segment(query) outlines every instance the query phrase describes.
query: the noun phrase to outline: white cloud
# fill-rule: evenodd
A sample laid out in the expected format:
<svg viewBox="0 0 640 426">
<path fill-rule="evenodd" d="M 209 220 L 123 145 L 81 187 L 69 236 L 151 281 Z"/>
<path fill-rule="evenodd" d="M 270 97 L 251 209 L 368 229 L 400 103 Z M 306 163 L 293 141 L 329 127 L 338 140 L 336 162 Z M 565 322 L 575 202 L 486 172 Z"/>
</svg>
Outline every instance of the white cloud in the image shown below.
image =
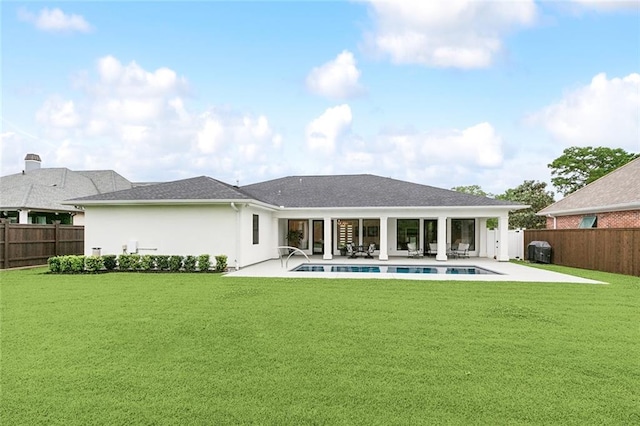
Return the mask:
<svg viewBox="0 0 640 426">
<path fill-rule="evenodd" d="M 40 123 L 53 128 L 65 129 L 77 127 L 81 121 L 80 116 L 76 110 L 74 100 L 65 101 L 57 97 L 53 97 L 46 102 L 36 114 L 37 119 Z"/>
<path fill-rule="evenodd" d="M 112 169 L 133 180 L 167 180 L 204 174 L 231 182 L 249 175 L 273 177 L 279 169 L 281 161 L 279 155 L 283 138 L 272 127 L 265 115 L 240 112 L 232 108 L 211 107 L 203 111 L 191 112 L 183 95 L 188 85 L 186 79 L 169 68 L 146 70 L 135 62 L 124 64 L 111 55 L 97 61 L 95 71 L 84 73 L 81 82 L 73 86 L 81 91 L 68 100 L 53 95 L 42 105 L 36 115 L 37 121 L 41 126 L 41 136 L 55 146 L 55 150 L 44 146 L 34 151 L 46 155 L 48 167 L 59 166 L 80 169 L 93 168 Z"/>
<path fill-rule="evenodd" d="M 344 99 L 361 94 L 363 90 L 359 83 L 361 73 L 351 52 L 344 50 L 334 59 L 312 70 L 307 77 L 306 82 L 308 90 L 315 94 L 333 99 Z"/>
<path fill-rule="evenodd" d="M 490 170 L 498 170 L 504 164 L 503 140 L 490 123 L 482 122 L 464 129 L 452 129 L 429 132 L 389 131 L 378 134 L 374 141 L 366 142 L 351 141 L 347 144 L 343 144 L 339 153 L 340 161 L 335 162 L 334 170 L 343 173 L 370 173 L 434 185 L 448 188 L 456 185 L 471 184 L 473 177 Z"/>
<path fill-rule="evenodd" d="M 328 154 L 333 153 L 336 149 L 340 137 L 346 133 L 350 127 L 352 120 L 352 115 L 351 108 L 346 104 L 342 104 L 328 109 L 320 116 L 309 123 L 306 129 L 307 147 L 312 151 Z"/>
<path fill-rule="evenodd" d="M 589 146 L 587 145 L 618 147 L 635 152 L 640 151 L 640 74 L 634 73 L 622 78 L 607 78 L 606 74 L 602 73 L 593 77 L 591 83 L 568 92 L 557 102 L 547 106 L 527 119 L 530 124 L 540 125 L 547 129 L 555 139 L 567 145 Z"/>
<path fill-rule="evenodd" d="M 374 21 L 374 31 L 367 36 L 368 43 L 373 50 L 389 56 L 394 63 L 403 64 L 418 64 L 437 67 L 476 68 L 488 67 L 503 50 L 503 39 L 509 31 L 515 28 L 532 24 L 536 18 L 537 10 L 534 0 L 499 1 L 469 0 L 434 1 L 415 0 L 364 0 L 371 5 L 371 11 Z"/>
<path fill-rule="evenodd" d="M 57 8 L 52 9 L 44 8 L 36 15 L 26 9 L 22 8 L 18 10 L 18 15 L 21 20 L 34 24 L 37 29 L 48 32 L 81 32 L 86 33 L 92 31 L 92 26 L 87 22 L 83 16 L 75 14 L 65 14 L 61 9 Z"/>
<path fill-rule="evenodd" d="M 631 10 L 636 10 L 640 8 L 640 3 L 636 0 L 569 0 L 582 8 L 600 11 Z"/>
</svg>

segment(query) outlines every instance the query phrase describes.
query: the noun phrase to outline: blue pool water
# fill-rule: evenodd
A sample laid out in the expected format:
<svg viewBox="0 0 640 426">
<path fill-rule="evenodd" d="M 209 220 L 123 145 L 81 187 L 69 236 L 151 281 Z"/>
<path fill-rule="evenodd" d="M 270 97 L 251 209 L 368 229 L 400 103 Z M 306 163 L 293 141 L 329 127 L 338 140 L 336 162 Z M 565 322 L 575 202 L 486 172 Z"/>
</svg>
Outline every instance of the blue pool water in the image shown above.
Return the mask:
<svg viewBox="0 0 640 426">
<path fill-rule="evenodd" d="M 499 274 L 489 270 L 474 266 L 441 266 L 437 265 L 421 266 L 389 265 L 339 265 L 317 264 L 306 263 L 295 268 L 291 271 L 298 272 L 336 272 L 359 273 L 389 273 L 412 274 L 462 274 L 466 275 L 487 274 Z"/>
</svg>

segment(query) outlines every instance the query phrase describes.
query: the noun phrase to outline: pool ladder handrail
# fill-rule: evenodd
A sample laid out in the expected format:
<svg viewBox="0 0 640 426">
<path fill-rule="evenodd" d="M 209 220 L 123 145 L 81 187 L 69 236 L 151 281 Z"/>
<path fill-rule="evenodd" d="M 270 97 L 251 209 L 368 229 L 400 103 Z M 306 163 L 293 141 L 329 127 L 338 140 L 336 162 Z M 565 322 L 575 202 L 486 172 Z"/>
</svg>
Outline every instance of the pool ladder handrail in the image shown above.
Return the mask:
<svg viewBox="0 0 640 426">
<path fill-rule="evenodd" d="M 299 248 L 291 246 L 279 246 L 277 247 L 279 254 L 280 261 L 281 263 L 281 267 L 283 267 L 283 262 L 282 260 L 283 256 L 280 251 L 280 249 L 288 249 L 290 252 L 287 258 L 284 266 L 288 269 L 288 262 L 291 256 L 292 256 L 297 252 L 301 253 L 307 260 L 308 264 L 309 263 L 311 262 L 308 256 Z"/>
</svg>

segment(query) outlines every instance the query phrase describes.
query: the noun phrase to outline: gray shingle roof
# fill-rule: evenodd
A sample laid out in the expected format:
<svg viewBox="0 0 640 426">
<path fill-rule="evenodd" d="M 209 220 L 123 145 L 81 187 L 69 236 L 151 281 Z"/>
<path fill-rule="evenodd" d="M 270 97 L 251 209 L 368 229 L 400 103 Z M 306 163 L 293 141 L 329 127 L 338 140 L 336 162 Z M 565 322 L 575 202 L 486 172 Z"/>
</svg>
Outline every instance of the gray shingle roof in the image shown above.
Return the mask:
<svg viewBox="0 0 640 426">
<path fill-rule="evenodd" d="M 354 207 L 385 207 L 470 206 L 501 206 L 518 204 L 513 202 L 492 199 L 424 185 L 367 174 L 359 175 L 301 176 L 292 176 L 241 187 L 243 191 L 265 202 L 278 206 L 293 208 Z"/>
<path fill-rule="evenodd" d="M 509 201 L 497 200 L 434 187 L 366 174 L 360 175 L 315 176 L 292 176 L 240 187 L 236 187 L 205 176 L 133 188 L 128 190 L 115 192 L 68 200 L 81 205 L 85 202 L 133 201 L 218 200 L 255 200 L 276 206 L 291 208 L 377 207 L 417 207 L 440 206 L 458 207 L 473 206 L 512 206 L 520 204 Z"/>
<path fill-rule="evenodd" d="M 126 190 L 95 195 L 68 200 L 70 202 L 76 202 L 80 205 L 82 201 L 129 201 L 194 200 L 250 200 L 252 198 L 242 192 L 237 188 L 209 177 L 203 176 L 175 181 L 142 186 L 135 187 L 131 189 Z"/>
<path fill-rule="evenodd" d="M 626 209 L 632 210 L 640 209 L 640 157 L 632 161 L 569 195 L 563 199 L 541 210 L 538 215 L 546 215 L 598 212 Z"/>
<path fill-rule="evenodd" d="M 70 206 L 61 204 L 64 200 L 73 198 L 131 188 L 131 183 L 122 176 L 111 170 L 93 171 L 73 171 L 66 168 L 43 168 L 31 170 L 25 173 L 19 173 L 0 177 L 0 209 L 12 209 L 23 208 L 56 211 L 64 211 L 75 210 Z"/>
</svg>

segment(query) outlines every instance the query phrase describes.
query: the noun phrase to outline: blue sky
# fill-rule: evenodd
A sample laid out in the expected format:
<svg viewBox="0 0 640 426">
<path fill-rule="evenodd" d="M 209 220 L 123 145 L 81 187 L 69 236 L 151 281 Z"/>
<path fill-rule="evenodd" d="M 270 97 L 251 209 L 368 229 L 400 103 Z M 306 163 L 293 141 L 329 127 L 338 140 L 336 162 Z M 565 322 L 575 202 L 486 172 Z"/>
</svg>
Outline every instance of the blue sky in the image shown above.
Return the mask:
<svg viewBox="0 0 640 426">
<path fill-rule="evenodd" d="M 203 175 L 242 185 L 287 175 L 370 173 L 446 188 L 462 185 L 477 185 L 496 195 L 527 180 L 551 181 L 548 164 L 570 146 L 608 146 L 640 153 L 640 1 L 418 1 L 405 1 L 103 2 L 2 2 L 1 9 L 2 42 L 1 169 L 3 175 L 21 171 L 25 153 L 40 153 L 44 167 L 67 167 L 71 169 L 113 169 L 132 181 L 163 181 Z"/>
</svg>

